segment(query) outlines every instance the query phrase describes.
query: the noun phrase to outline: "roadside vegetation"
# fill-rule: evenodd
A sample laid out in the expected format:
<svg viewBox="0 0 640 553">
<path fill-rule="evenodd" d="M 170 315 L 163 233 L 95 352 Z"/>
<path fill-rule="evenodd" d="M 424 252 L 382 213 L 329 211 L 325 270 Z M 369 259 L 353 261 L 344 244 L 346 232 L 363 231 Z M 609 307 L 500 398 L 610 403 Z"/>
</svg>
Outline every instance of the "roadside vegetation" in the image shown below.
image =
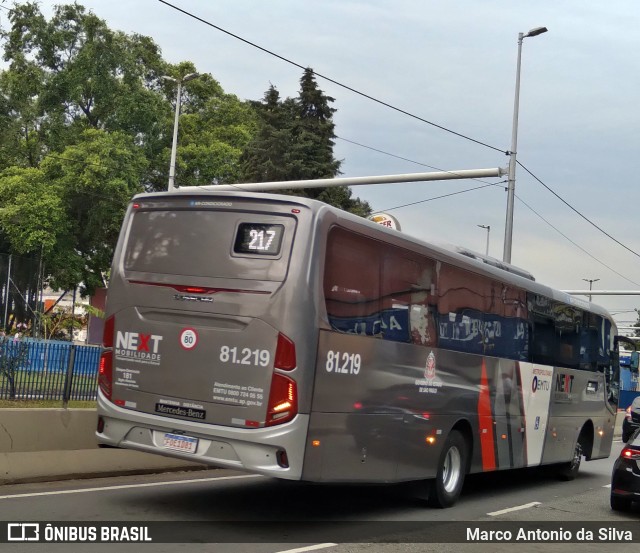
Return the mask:
<svg viewBox="0 0 640 553">
<path fill-rule="evenodd" d="M 13 409 L 20 408 L 28 409 L 29 408 L 63 408 L 64 406 L 62 400 L 0 400 L 0 409 L 13 408 Z M 69 401 L 67 407 L 68 408 L 84 408 L 89 409 L 96 408 L 96 401 Z"/>
<path fill-rule="evenodd" d="M 174 65 L 165 60 L 153 38 L 110 29 L 104 20 L 78 3 L 58 5 L 47 19 L 37 2 L 15 2 L 0 20 L 0 48 L 5 68 L 0 71 L 0 253 L 34 259 L 34 267 L 42 267 L 43 281 L 54 289 L 71 290 L 78 288 L 84 296 L 106 285 L 113 252 L 127 204 L 134 194 L 166 190 L 172 141 L 177 84 L 187 73 L 199 74 L 183 86 L 177 155 L 176 183 L 179 187 L 275 180 L 332 178 L 340 174 L 341 161 L 334 158 L 335 133 L 333 99 L 320 90 L 313 69 L 304 69 L 297 97 L 282 99 L 272 84 L 260 101 L 244 100 L 226 91 L 213 75 L 200 70 L 188 59 Z M 308 195 L 362 216 L 372 212 L 368 203 L 352 198 L 350 189 L 313 189 L 295 194 Z M 3 324 L 7 335 L 30 317 L 17 295 Z M 18 290 L 38 289 L 26 284 L 37 272 L 31 269 L 18 274 L 14 266 L 11 276 Z"/>
</svg>

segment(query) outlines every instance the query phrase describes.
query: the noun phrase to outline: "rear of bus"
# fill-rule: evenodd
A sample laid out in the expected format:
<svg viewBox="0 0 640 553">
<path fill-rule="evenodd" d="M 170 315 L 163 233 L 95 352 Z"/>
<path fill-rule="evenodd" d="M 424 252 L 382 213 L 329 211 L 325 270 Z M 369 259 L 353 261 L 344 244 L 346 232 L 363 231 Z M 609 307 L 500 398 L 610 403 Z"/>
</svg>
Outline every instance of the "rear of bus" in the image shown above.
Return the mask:
<svg viewBox="0 0 640 553">
<path fill-rule="evenodd" d="M 280 196 L 205 192 L 192 194 L 162 193 L 135 197 L 128 210 L 115 253 L 110 280 L 99 381 L 97 438 L 101 445 L 128 448 L 291 479 L 300 479 L 308 424 L 312 374 L 305 377 L 303 366 L 313 367 L 318 334 L 310 322 L 316 319 L 313 297 L 309 297 L 309 273 L 312 209 L 302 201 Z"/>
</svg>

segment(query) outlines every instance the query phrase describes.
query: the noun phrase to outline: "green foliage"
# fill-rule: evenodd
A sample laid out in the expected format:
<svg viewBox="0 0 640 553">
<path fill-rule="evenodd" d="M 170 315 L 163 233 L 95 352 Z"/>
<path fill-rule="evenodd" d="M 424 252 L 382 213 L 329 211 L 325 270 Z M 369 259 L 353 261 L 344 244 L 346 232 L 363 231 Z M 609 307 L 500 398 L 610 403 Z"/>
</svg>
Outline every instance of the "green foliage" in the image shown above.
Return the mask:
<svg viewBox="0 0 640 553">
<path fill-rule="evenodd" d="M 46 179 L 42 169 L 13 167 L 0 173 L 0 226 L 13 252 L 23 255 L 33 251 L 39 251 L 41 247 L 47 254 L 55 248 L 60 235 L 66 233 L 69 223 L 65 217 L 62 199 L 55 188 Z"/>
<path fill-rule="evenodd" d="M 65 405 L 63 400 L 25 400 L 21 399 L 9 400 L 4 399 L 0 401 L 0 409 L 15 409 L 20 408 L 24 409 L 37 408 L 55 408 L 96 409 L 96 401 L 78 401 L 74 400 L 70 401 Z"/>
<path fill-rule="evenodd" d="M 204 75 L 184 84 L 183 107 L 179 131 L 180 148 L 177 163 L 177 185 L 182 186 L 193 186 L 215 184 L 233 183 L 240 181 L 240 157 L 255 133 L 257 125 L 255 111 L 248 103 L 240 101 L 236 96 L 224 93 L 218 83 L 208 75 Z M 166 167 L 169 162 L 170 148 L 166 148 Z M 186 66 L 183 71 L 189 72 Z"/>
<path fill-rule="evenodd" d="M 87 129 L 79 137 L 78 143 L 67 148 L 59 155 L 51 154 L 43 160 L 41 167 L 48 181 L 55 187 L 64 207 L 64 217 L 68 224 L 68 232 L 60 238 L 59 245 L 65 245 L 64 250 L 48 257 L 47 267 L 58 269 L 52 277 L 56 288 L 72 289 L 78 282 L 83 282 L 86 290 L 92 293 L 94 288 L 104 286 L 103 274 L 110 265 L 126 205 L 134 194 L 142 192 L 141 178 L 148 164 L 142 152 L 125 133 L 115 131 L 108 133 L 101 130 Z"/>
<path fill-rule="evenodd" d="M 73 314 L 71 309 L 67 307 L 57 307 L 54 311 L 47 313 L 42 313 L 39 318 L 39 322 L 43 338 L 46 340 L 69 340 L 73 335 L 74 331 L 79 330 L 86 326 L 88 317 L 84 315 Z"/>
<path fill-rule="evenodd" d="M 133 194 L 167 188 L 177 84 L 161 77 L 166 75 L 178 78 L 197 70 L 189 61 L 174 65 L 165 62 L 152 38 L 110 30 L 104 21 L 78 4 L 56 6 L 50 19 L 45 18 L 34 1 L 14 5 L 0 31 L 0 39 L 8 69 L 0 71 L 0 252 L 43 256 L 50 285 L 70 290 L 82 282 L 84 293 L 104 284 L 126 206 Z M 238 181 L 240 156 L 256 131 L 256 119 L 252 105 L 226 93 L 209 74 L 184 84 L 176 183 L 183 186 Z"/>
<path fill-rule="evenodd" d="M 178 79 L 198 70 L 190 61 L 173 65 L 164 60 L 152 38 L 111 30 L 103 20 L 77 3 L 56 6 L 50 19 L 45 18 L 36 2 L 16 3 L 1 22 L 0 43 L 7 68 L 0 71 L 0 252 L 43 259 L 47 282 L 55 288 L 72 289 L 82 284 L 81 293 L 90 293 L 105 282 L 126 205 L 135 193 L 167 189 Z M 270 88 L 261 102 L 245 102 L 226 92 L 212 76 L 204 73 L 182 85 L 176 175 L 178 187 L 247 181 L 329 178 L 339 174 L 341 162 L 333 157 L 334 131 L 332 99 L 319 90 L 313 71 L 307 68 L 301 78 L 298 98 L 281 100 L 275 87 Z M 301 193 L 364 216 L 371 212 L 368 204 L 352 197 L 350 189 L 311 189 Z"/>
<path fill-rule="evenodd" d="M 248 145 L 242 158 L 243 179 L 250 182 L 262 182 L 332 178 L 340 174 L 341 161 L 335 159 L 333 153 L 335 138 L 333 116 L 336 110 L 329 105 L 335 100 L 324 94 L 319 88 L 312 70 L 307 67 L 300 81 L 300 90 L 297 98 L 282 101 L 276 88 L 272 84 L 266 92 L 262 101 L 254 103 L 259 116 L 258 131 L 253 141 Z M 303 190 L 283 190 L 284 193 L 314 198 L 362 216 L 367 216 L 372 212 L 368 203 L 352 197 L 351 189 L 344 188 L 311 188 Z"/>
</svg>

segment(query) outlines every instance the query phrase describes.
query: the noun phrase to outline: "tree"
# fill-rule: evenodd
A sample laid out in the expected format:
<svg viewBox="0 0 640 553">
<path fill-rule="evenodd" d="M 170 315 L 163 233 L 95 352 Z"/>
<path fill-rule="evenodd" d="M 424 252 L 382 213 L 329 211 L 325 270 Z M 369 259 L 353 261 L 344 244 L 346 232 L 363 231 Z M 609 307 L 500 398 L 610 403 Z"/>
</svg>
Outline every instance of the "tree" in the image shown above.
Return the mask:
<svg viewBox="0 0 640 553">
<path fill-rule="evenodd" d="M 9 14 L 10 28 L 0 33 L 4 43 L 4 59 L 10 67 L 0 75 L 0 95 L 5 98 L 1 117 L 10 119 L 13 124 L 0 133 L 0 142 L 19 146 L 8 164 L 36 167 L 48 152 L 61 150 L 74 141 L 76 135 L 87 128 L 124 131 L 135 137 L 139 146 L 152 151 L 157 145 L 157 121 L 168 115 L 168 106 L 154 86 L 167 64 L 162 60 L 158 46 L 150 38 L 111 31 L 104 21 L 78 4 L 57 6 L 50 21 L 46 20 L 36 3 L 16 4 Z"/>
<path fill-rule="evenodd" d="M 78 4 L 56 6 L 53 16 L 48 22 L 35 2 L 15 5 L 9 14 L 10 28 L 0 30 L 4 45 L 4 58 L 9 64 L 9 69 L 0 73 L 0 169 L 13 165 L 36 167 L 49 152 L 60 152 L 73 143 L 78 135 L 88 128 L 128 134 L 149 161 L 142 178 L 146 190 L 166 190 L 172 139 L 176 92 L 175 83 L 161 78 L 166 75 L 178 78 L 197 70 L 189 61 L 174 65 L 163 60 L 160 49 L 151 38 L 135 34 L 131 35 L 109 29 L 105 22 Z M 255 119 L 251 105 L 225 93 L 219 83 L 209 75 L 202 75 L 183 88 L 177 180 L 179 185 L 194 185 L 236 181 L 239 176 L 239 157 L 255 131 Z"/>
<path fill-rule="evenodd" d="M 47 253 L 51 252 L 61 238 L 68 230 L 69 223 L 65 215 L 62 200 L 55 186 L 48 182 L 43 171 L 38 168 L 29 168 L 11 167 L 0 174 L 0 228 L 11 252 L 23 255 L 43 251 Z"/>
<path fill-rule="evenodd" d="M 319 89 L 312 69 L 306 68 L 300 81 L 300 90 L 297 98 L 281 101 L 277 90 L 272 84 L 261 102 L 255 104 L 259 118 L 258 133 L 246 149 L 242 159 L 243 177 L 250 182 L 259 182 L 332 178 L 340 174 L 341 161 L 335 159 L 333 152 L 335 137 L 333 115 L 336 110 L 329 105 L 335 100 L 326 95 Z M 351 189 L 344 188 L 311 188 L 303 190 L 283 190 L 284 193 L 314 198 L 365 217 L 372 212 L 368 203 L 352 197 Z"/>
<path fill-rule="evenodd" d="M 74 313 L 70 307 L 58 307 L 50 312 L 41 314 L 39 324 L 44 339 L 49 340 L 71 340 L 75 339 L 75 334 L 87 325 L 88 320 L 88 316 L 85 314 Z"/>
<path fill-rule="evenodd" d="M 52 284 L 56 287 L 70 289 L 82 282 L 86 291 L 92 292 L 95 287 L 104 285 L 104 273 L 109 267 L 126 205 L 134 194 L 142 191 L 141 176 L 146 168 L 146 159 L 128 136 L 121 133 L 89 129 L 80 134 L 78 145 L 70 146 L 60 154 L 49 154 L 42 162 L 39 168 L 10 168 L 0 174 L 0 230 L 12 252 L 27 255 L 33 252 L 43 256 Z"/>
<path fill-rule="evenodd" d="M 242 179 L 248 182 L 265 182 L 290 180 L 290 175 L 287 160 L 293 141 L 293 137 L 291 133 L 291 122 L 293 118 L 292 101 L 288 99 L 286 105 L 281 101 L 279 93 L 275 86 L 271 85 L 265 93 L 262 102 L 254 102 L 253 105 L 258 115 L 258 129 L 251 143 L 246 147 L 242 157 Z"/>
<path fill-rule="evenodd" d="M 639 309 L 635 309 L 636 312 L 638 317 L 637 321 L 632 326 L 636 328 L 633 331 L 633 336 L 636 337 L 640 337 L 640 311 Z"/>
<path fill-rule="evenodd" d="M 293 105 L 294 117 L 291 128 L 293 137 L 292 150 L 290 156 L 291 178 L 296 180 L 309 179 L 332 178 L 340 174 L 341 161 L 336 160 L 333 155 L 334 142 L 335 138 L 333 116 L 336 110 L 329 105 L 334 99 L 324 94 L 318 87 L 313 71 L 308 67 L 301 78 L 299 95 Z M 322 193 L 316 189 L 312 197 L 316 197 Z"/>
<path fill-rule="evenodd" d="M 36 2 L 16 4 L 8 15 L 8 26 L 0 29 L 0 38 L 8 68 L 0 72 L 0 252 L 42 258 L 50 285 L 68 290 L 82 284 L 84 293 L 104 284 L 127 203 L 135 193 L 166 189 L 174 119 L 175 84 L 161 77 L 165 75 L 179 77 L 197 70 L 189 61 L 174 65 L 165 62 L 157 45 L 149 37 L 112 31 L 102 19 L 78 4 L 56 6 L 49 21 L 42 14 Z M 211 75 L 202 75 L 184 87 L 178 156 L 177 185 L 192 185 L 238 181 L 240 155 L 257 128 L 252 106 L 227 93 Z"/>
<path fill-rule="evenodd" d="M 92 293 L 94 289 L 105 285 L 105 273 L 109 268 L 120 229 L 125 208 L 132 196 L 143 191 L 142 177 L 147 167 L 147 161 L 140 149 L 136 147 L 132 139 L 124 133 L 88 129 L 80 135 L 78 144 L 67 147 L 60 156 L 51 154 L 42 162 L 42 170 L 47 180 L 55 187 L 64 207 L 64 213 L 67 223 L 66 232 L 59 237 L 55 248 L 48 257 L 46 264 L 57 288 L 71 289 L 82 281 L 85 291 Z"/>
<path fill-rule="evenodd" d="M 188 82 L 183 88 L 183 97 L 179 130 L 179 145 L 176 170 L 178 186 L 192 186 L 231 183 L 239 182 L 240 177 L 240 156 L 255 134 L 257 125 L 255 111 L 249 103 L 239 100 L 235 95 L 226 94 L 218 82 L 207 74 Z M 181 64 L 174 70 L 177 74 L 184 75 L 195 71 L 195 67 L 190 64 Z M 168 146 L 163 153 L 162 167 L 168 168 L 170 151 Z M 166 177 L 160 187 L 166 189 Z"/>
</svg>

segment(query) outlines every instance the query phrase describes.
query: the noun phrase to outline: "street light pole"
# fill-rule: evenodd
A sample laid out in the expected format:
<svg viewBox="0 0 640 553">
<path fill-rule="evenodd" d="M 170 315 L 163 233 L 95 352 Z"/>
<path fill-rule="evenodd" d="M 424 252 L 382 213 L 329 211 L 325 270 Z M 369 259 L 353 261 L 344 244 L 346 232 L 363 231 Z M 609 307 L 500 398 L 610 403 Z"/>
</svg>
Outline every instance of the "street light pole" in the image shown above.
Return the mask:
<svg viewBox="0 0 640 553">
<path fill-rule="evenodd" d="M 518 38 L 518 48 L 515 91 L 511 146 L 509 154 L 508 189 L 506 221 L 505 228 L 505 234 L 503 256 L 503 261 L 510 263 L 512 250 L 513 220 L 515 189 L 517 138 L 519 105 L 520 82 L 522 45 L 524 37 L 532 37 L 547 32 L 547 27 L 540 27 L 530 30 L 527 34 L 519 33 Z"/>
<path fill-rule="evenodd" d="M 490 225 L 482 225 L 478 224 L 477 226 L 479 227 L 487 230 L 486 247 L 486 251 L 485 255 L 488 256 L 489 254 L 489 249 L 490 229 L 491 229 Z"/>
<path fill-rule="evenodd" d="M 587 279 L 583 278 L 582 280 L 589 283 L 589 291 L 593 290 L 592 289 L 592 284 L 595 282 L 599 281 L 601 279 Z M 592 296 L 590 293 L 588 297 L 590 302 L 592 301 Z"/>
<path fill-rule="evenodd" d="M 177 88 L 175 114 L 174 122 L 172 146 L 169 171 L 168 191 L 172 191 L 175 190 L 175 169 L 177 150 L 177 143 L 179 119 L 181 104 L 182 84 L 188 81 L 199 77 L 199 73 L 189 73 L 181 79 L 177 79 L 172 77 L 166 76 L 161 77 L 164 79 L 173 81 L 177 83 Z"/>
</svg>

